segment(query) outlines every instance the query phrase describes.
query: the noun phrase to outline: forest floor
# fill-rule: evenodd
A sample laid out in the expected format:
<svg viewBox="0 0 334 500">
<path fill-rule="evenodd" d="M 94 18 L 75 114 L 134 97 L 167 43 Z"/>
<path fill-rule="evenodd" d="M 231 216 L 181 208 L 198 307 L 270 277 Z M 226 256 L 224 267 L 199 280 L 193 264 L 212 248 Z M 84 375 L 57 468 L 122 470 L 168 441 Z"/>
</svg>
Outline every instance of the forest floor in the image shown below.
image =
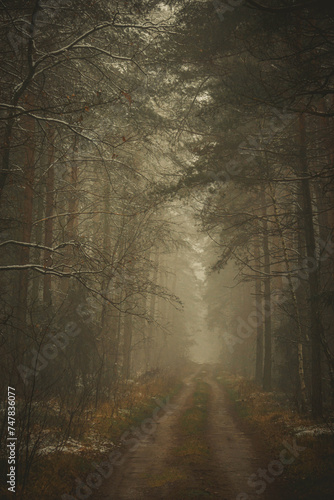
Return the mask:
<svg viewBox="0 0 334 500">
<path fill-rule="evenodd" d="M 95 495 L 88 495 L 92 500 L 131 499 L 137 500 L 152 499 L 202 499 L 211 497 L 223 500 L 318 500 L 328 500 L 334 498 L 332 483 L 333 471 L 333 448 L 331 439 L 319 440 L 308 434 L 299 441 L 292 429 L 311 429 L 311 422 L 303 420 L 295 413 L 259 390 L 243 379 L 224 376 L 211 367 L 205 366 L 186 379 L 182 388 L 166 409 L 153 412 L 151 419 L 146 419 L 138 429 L 133 429 L 126 435 L 119 455 L 113 461 L 113 468 L 108 461 L 100 471 L 105 477 L 101 485 L 95 489 Z"/>
<path fill-rule="evenodd" d="M 186 375 L 192 373 L 197 367 L 191 363 L 185 364 L 178 370 L 179 376 L 170 371 L 160 372 L 118 384 L 115 388 L 113 398 L 102 400 L 96 408 L 94 402 L 86 406 L 86 411 L 77 411 L 69 428 L 70 412 L 59 412 L 60 401 L 53 398 L 43 404 L 33 404 L 33 420 L 31 428 L 31 444 L 29 451 L 34 447 L 33 461 L 28 455 L 28 461 L 22 465 L 15 498 L 31 500 L 73 500 L 90 498 L 94 490 L 98 489 L 102 479 L 96 470 L 109 457 L 113 461 L 120 453 L 120 436 L 125 439 L 131 429 L 137 429 L 159 408 L 159 418 L 164 415 L 164 409 L 168 411 L 168 401 L 180 391 L 183 386 L 182 381 Z M 13 499 L 13 493 L 7 489 L 7 485 L 4 480 L 0 485 L 0 499 Z M 0 459 L 0 475 L 5 478 L 8 471 L 7 456 L 3 455 Z M 22 474 L 29 467 L 30 474 L 24 492 L 22 492 Z"/>
</svg>

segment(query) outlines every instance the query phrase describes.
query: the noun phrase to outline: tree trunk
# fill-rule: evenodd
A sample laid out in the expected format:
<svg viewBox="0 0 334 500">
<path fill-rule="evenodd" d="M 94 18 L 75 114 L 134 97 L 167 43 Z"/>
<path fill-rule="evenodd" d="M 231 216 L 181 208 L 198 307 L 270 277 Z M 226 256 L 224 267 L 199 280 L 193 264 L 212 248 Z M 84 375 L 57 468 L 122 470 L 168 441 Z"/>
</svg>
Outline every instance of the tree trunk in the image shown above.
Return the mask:
<svg viewBox="0 0 334 500">
<path fill-rule="evenodd" d="M 297 361 L 298 371 L 299 389 L 301 401 L 301 411 L 305 413 L 307 403 L 306 390 L 304 366 L 304 358 L 303 347 L 304 335 L 303 335 L 297 299 L 292 280 L 289 257 L 282 226 L 280 222 L 277 205 L 276 194 L 274 189 L 272 183 L 269 183 L 270 192 L 273 203 L 275 223 L 277 227 L 283 251 L 283 257 L 287 273 L 288 284 L 293 306 L 295 318 L 297 325 Z"/>
<path fill-rule="evenodd" d="M 265 275 L 264 282 L 264 317 L 265 315 L 264 324 L 264 362 L 263 385 L 263 390 L 270 391 L 272 387 L 272 343 L 271 320 L 271 290 L 270 267 L 269 242 L 268 233 L 268 227 L 267 214 L 265 190 L 263 189 L 261 194 L 263 211 L 263 242 L 264 264 L 264 271 Z"/>
<path fill-rule="evenodd" d="M 123 346 L 123 364 L 122 368 L 123 376 L 126 380 L 130 378 L 131 370 L 131 357 L 132 335 L 132 314 L 126 314 L 124 322 Z"/>
<path fill-rule="evenodd" d="M 54 160 L 54 132 L 52 129 L 48 135 L 49 142 L 48 147 L 48 161 L 47 166 L 46 189 L 45 229 L 44 245 L 48 247 L 52 247 L 53 239 L 53 220 L 52 218 L 54 206 L 54 168 L 53 164 Z M 51 286 L 52 288 L 51 274 L 47 274 L 44 276 L 43 299 L 44 307 L 50 307 L 52 303 L 52 295 Z M 50 251 L 44 250 L 44 266 L 49 268 L 52 264 L 52 256 Z"/>
<path fill-rule="evenodd" d="M 69 208 L 68 231 L 68 239 L 72 240 L 77 238 L 78 226 L 78 198 L 77 194 L 78 172 L 78 167 L 76 163 L 72 164 L 71 173 L 70 190 L 69 199 Z"/>
<path fill-rule="evenodd" d="M 263 378 L 263 324 L 262 319 L 263 315 L 262 306 L 262 299 L 261 280 L 259 276 L 255 280 L 255 295 L 256 309 L 260 316 L 261 320 L 257 322 L 256 348 L 256 369 L 255 376 L 257 383 L 262 384 Z M 257 236 L 254 247 L 254 253 L 257 264 L 258 271 L 261 268 L 259 246 L 259 240 Z"/>
<path fill-rule="evenodd" d="M 153 368 L 158 363 L 156 358 L 158 343 L 157 335 L 154 335 L 154 331 L 155 327 L 154 323 L 156 306 L 156 295 L 153 293 L 150 298 L 149 307 L 149 311 L 150 323 L 148 324 L 146 341 L 145 346 L 146 370 Z M 153 271 L 152 282 L 153 286 L 157 285 L 157 281 L 159 265 L 159 249 L 156 249 L 154 260 L 154 267 Z M 154 359 L 152 361 L 152 354 L 155 354 Z"/>
<path fill-rule="evenodd" d="M 40 181 L 39 186 L 35 186 L 35 193 L 38 197 L 36 211 L 36 216 L 37 220 L 41 220 L 44 216 L 45 208 L 44 186 Z M 39 273 L 36 273 L 33 278 L 31 293 L 31 301 L 33 305 L 39 303 L 39 295 L 40 285 L 43 278 Z M 34 236 L 36 243 L 43 245 L 43 227 L 41 223 L 36 225 Z M 30 253 L 35 262 L 41 262 L 41 253 L 42 253 L 40 249 L 35 249 Z"/>
<path fill-rule="evenodd" d="M 24 124 L 26 129 L 27 139 L 25 147 L 24 172 L 25 172 L 24 187 L 22 210 L 22 241 L 31 243 L 32 223 L 33 212 L 34 190 L 35 166 L 35 120 L 25 115 Z M 17 318 L 19 331 L 25 329 L 26 325 L 26 321 L 28 297 L 29 270 L 20 271 L 19 278 L 19 282 L 17 306 Z M 19 260 L 21 265 L 29 264 L 30 252 L 29 247 L 21 247 Z M 22 345 L 18 347 L 18 353 L 24 347 Z"/>
<path fill-rule="evenodd" d="M 322 402 L 322 389 L 321 350 L 321 340 L 323 333 L 320 315 L 319 292 L 319 274 L 316 262 L 316 248 L 313 219 L 312 199 L 308 175 L 308 169 L 306 139 L 306 135 L 305 118 L 303 114 L 299 114 L 299 135 L 300 157 L 300 173 L 304 178 L 301 182 L 301 190 L 303 202 L 303 213 L 306 248 L 306 252 L 308 260 L 308 277 L 309 291 L 310 311 L 311 333 L 312 359 L 312 413 L 315 418 L 322 416 L 323 407 Z"/>
</svg>

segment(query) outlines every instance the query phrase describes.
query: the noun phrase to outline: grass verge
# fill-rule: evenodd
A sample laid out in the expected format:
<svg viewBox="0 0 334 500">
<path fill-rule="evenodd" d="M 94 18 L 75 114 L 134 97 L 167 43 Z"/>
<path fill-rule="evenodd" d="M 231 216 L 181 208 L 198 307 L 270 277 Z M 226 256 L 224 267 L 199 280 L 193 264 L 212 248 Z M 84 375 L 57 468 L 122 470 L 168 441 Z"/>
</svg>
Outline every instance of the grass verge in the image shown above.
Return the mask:
<svg viewBox="0 0 334 500">
<path fill-rule="evenodd" d="M 204 435 L 207 422 L 208 401 L 209 393 L 209 388 L 207 384 L 201 380 L 198 380 L 192 398 L 191 406 L 187 408 L 181 417 L 180 422 L 182 442 L 179 446 L 174 449 L 173 455 L 180 458 L 180 462 L 184 461 L 186 462 L 190 459 L 194 462 L 204 462 L 208 455 L 208 449 L 204 442 Z"/>
<path fill-rule="evenodd" d="M 210 469 L 208 462 L 210 451 L 206 443 L 206 437 L 208 421 L 208 405 L 210 393 L 210 386 L 199 376 L 196 380 L 196 386 L 187 407 L 179 419 L 178 426 L 176 433 L 178 437 L 178 442 L 171 451 L 172 463 L 172 467 L 179 472 L 171 479 L 165 478 L 165 484 L 169 483 L 169 493 L 173 500 L 195 499 L 203 499 L 211 496 L 210 489 L 210 479 L 203 481 L 207 469 Z"/>
<path fill-rule="evenodd" d="M 217 380 L 225 389 L 233 406 L 236 416 L 240 421 L 241 425 L 245 425 L 255 431 L 257 439 L 263 440 L 270 453 L 272 460 L 276 460 L 284 447 L 284 442 L 293 443 L 294 439 L 303 449 L 291 465 L 287 465 L 278 480 L 287 492 L 286 500 L 332 500 L 334 496 L 333 484 L 334 470 L 334 444 L 333 433 L 322 437 L 311 431 L 316 424 L 310 417 L 299 415 L 284 393 L 274 392 L 266 393 L 253 382 L 239 376 L 235 376 L 219 370 L 216 375 Z"/>
<path fill-rule="evenodd" d="M 41 456 L 37 456 L 32 465 L 28 483 L 23 496 L 18 485 L 16 498 L 27 500 L 58 500 L 64 495 L 74 495 L 76 487 L 76 479 L 80 478 L 84 481 L 89 473 L 95 472 L 92 462 L 101 463 L 108 454 L 115 448 L 114 444 L 119 442 L 119 439 L 123 432 L 133 427 L 140 426 L 143 420 L 152 416 L 153 411 L 157 406 L 157 401 L 173 397 L 182 387 L 180 380 L 173 376 L 169 377 L 163 376 L 154 379 L 148 383 L 142 384 L 134 384 L 127 388 L 126 395 L 119 403 L 116 409 L 114 402 L 104 403 L 91 413 L 91 417 L 80 423 L 81 428 L 79 437 L 75 428 L 70 438 L 78 444 L 77 448 L 72 451 L 61 450 Z M 4 485 L 0 490 L 0 499 L 9 499 L 14 496 Z M 7 469 L 7 463 L 3 463 L 4 473 L 2 477 L 6 477 Z M 52 428 L 47 430 L 52 434 Z"/>
</svg>

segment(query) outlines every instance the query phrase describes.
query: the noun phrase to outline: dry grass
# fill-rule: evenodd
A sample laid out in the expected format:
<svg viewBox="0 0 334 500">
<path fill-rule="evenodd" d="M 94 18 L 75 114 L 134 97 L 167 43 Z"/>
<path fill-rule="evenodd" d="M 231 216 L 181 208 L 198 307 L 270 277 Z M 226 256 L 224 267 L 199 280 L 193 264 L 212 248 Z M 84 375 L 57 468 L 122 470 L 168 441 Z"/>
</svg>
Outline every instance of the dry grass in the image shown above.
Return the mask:
<svg viewBox="0 0 334 500">
<path fill-rule="evenodd" d="M 162 399 L 176 392 L 182 385 L 175 376 L 168 376 L 164 374 L 144 383 L 133 383 L 120 385 L 117 400 L 106 401 L 99 405 L 97 409 L 89 408 L 79 417 L 75 427 L 69 437 L 77 439 L 80 444 L 80 448 L 70 453 L 60 451 L 48 454 L 42 457 L 37 456 L 30 473 L 29 484 L 24 493 L 24 499 L 31 500 L 48 500 L 59 499 L 63 493 L 70 493 L 75 485 L 75 478 L 85 478 L 92 468 L 92 461 L 100 462 L 104 454 L 99 449 L 107 448 L 111 451 L 114 443 L 116 443 L 123 432 L 132 426 L 140 424 L 142 420 L 150 416 L 157 404 L 156 399 Z M 0 492 L 0 498 L 11 498 L 11 496 L 6 497 L 7 492 L 4 487 Z M 52 429 L 58 426 L 46 429 L 52 433 Z M 21 494 L 17 494 L 17 498 L 21 498 Z"/>
<path fill-rule="evenodd" d="M 237 412 L 243 420 L 252 426 L 264 440 L 267 446 L 271 451 L 273 458 L 277 457 L 282 449 L 284 441 L 292 442 L 296 437 L 296 429 L 301 427 L 307 428 L 316 424 L 311 418 L 300 415 L 291 404 L 284 393 L 266 393 L 253 382 L 224 372 L 219 372 L 217 380 L 225 386 Z M 332 479 L 334 475 L 334 438 L 330 435 L 325 437 L 309 436 L 297 439 L 298 444 L 306 448 L 294 463 L 286 467 L 282 480 L 288 487 L 292 499 L 307 500 L 327 500 L 334 498 Z"/>
<path fill-rule="evenodd" d="M 171 448 L 169 466 L 165 467 L 163 471 L 146 475 L 149 486 L 153 488 L 159 488 L 168 487 L 170 498 L 177 500 L 188 498 L 201 498 L 206 497 L 210 494 L 199 488 L 194 490 L 194 484 L 203 478 L 197 478 L 198 471 L 205 468 L 208 456 L 208 449 L 206 445 L 205 434 L 207 422 L 207 417 L 209 390 L 209 386 L 199 378 L 196 381 L 196 388 L 190 399 L 186 409 L 182 413 L 173 434 L 177 437 L 177 443 Z"/>
<path fill-rule="evenodd" d="M 159 487 L 163 486 L 167 483 L 173 483 L 173 482 L 185 480 L 187 476 L 183 470 L 182 472 L 179 468 L 173 467 L 168 467 L 162 473 L 156 474 L 147 474 L 144 476 L 147 480 L 148 487 Z"/>
<path fill-rule="evenodd" d="M 181 457 L 190 457 L 194 460 L 199 461 L 206 458 L 208 450 L 203 439 L 204 432 L 207 424 L 207 407 L 209 392 L 209 386 L 204 382 L 200 380 L 196 383 L 196 388 L 192 397 L 191 405 L 183 414 L 180 421 L 182 440 L 182 444 L 175 448 L 174 455 Z"/>
</svg>

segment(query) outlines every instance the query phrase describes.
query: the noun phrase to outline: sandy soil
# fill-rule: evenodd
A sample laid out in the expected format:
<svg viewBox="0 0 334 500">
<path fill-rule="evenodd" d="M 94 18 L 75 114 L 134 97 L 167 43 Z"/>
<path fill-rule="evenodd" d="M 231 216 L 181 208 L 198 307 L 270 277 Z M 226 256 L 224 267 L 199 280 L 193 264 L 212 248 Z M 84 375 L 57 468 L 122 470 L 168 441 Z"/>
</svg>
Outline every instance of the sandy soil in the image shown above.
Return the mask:
<svg viewBox="0 0 334 500">
<path fill-rule="evenodd" d="M 278 479 L 272 479 L 272 485 L 258 477 L 258 469 L 266 470 L 271 461 L 278 457 L 271 457 L 264 445 L 249 431 L 242 429 L 235 419 L 226 395 L 221 387 L 214 378 L 209 368 L 186 379 L 183 388 L 172 402 L 173 406 L 161 410 L 152 417 L 152 421 L 147 421 L 142 428 L 151 430 L 135 441 L 131 433 L 132 442 L 126 441 L 122 455 L 109 478 L 105 480 L 91 500 L 112 500 L 134 499 L 138 500 L 207 498 L 211 497 L 223 500 L 280 500 L 286 496 L 278 491 Z M 195 461 L 180 465 L 180 460 L 176 461 L 172 451 L 182 440 L 182 433 L 178 424 L 180 417 L 188 406 L 195 387 L 195 377 L 201 377 L 210 387 L 210 394 L 208 406 L 208 422 L 205 441 L 209 451 L 207 460 L 199 464 Z M 247 483 L 252 475 L 253 485 Z M 260 494 L 256 493 L 264 488 Z"/>
</svg>

